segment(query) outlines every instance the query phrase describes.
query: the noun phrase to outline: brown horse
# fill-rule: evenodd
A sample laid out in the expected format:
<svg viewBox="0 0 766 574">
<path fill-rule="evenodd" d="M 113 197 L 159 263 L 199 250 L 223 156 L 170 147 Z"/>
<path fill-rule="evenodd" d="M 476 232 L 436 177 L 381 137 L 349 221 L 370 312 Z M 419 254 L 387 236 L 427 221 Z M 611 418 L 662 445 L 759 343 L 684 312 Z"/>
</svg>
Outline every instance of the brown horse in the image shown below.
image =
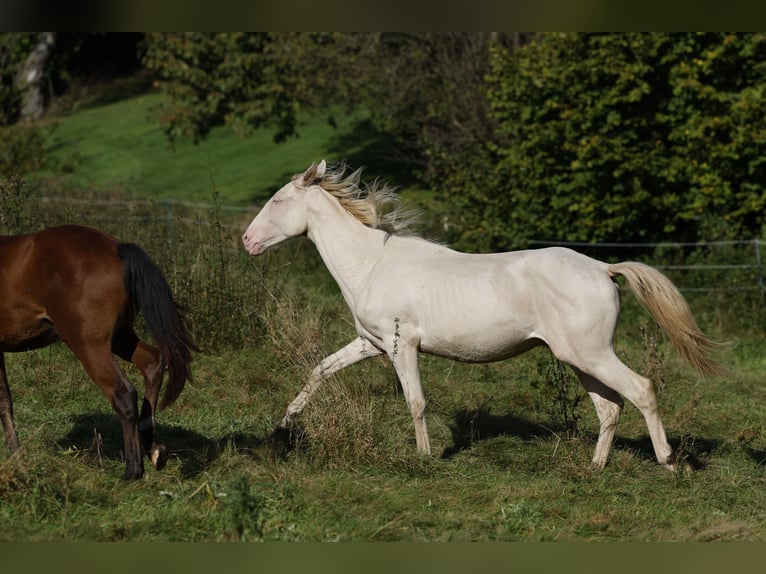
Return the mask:
<svg viewBox="0 0 766 574">
<path fill-rule="evenodd" d="M 5 370 L 4 353 L 33 350 L 61 339 L 82 363 L 88 374 L 106 395 L 122 422 L 126 463 L 123 480 L 141 478 L 144 470 L 142 453 L 147 455 L 158 470 L 166 464 L 168 454 L 165 447 L 154 441 L 154 416 L 166 366 L 169 380 L 159 408 L 165 408 L 174 402 L 191 376 L 189 365 L 197 348 L 184 323 L 183 310 L 175 301 L 164 276 L 143 250 L 134 244 L 121 242 L 107 233 L 90 227 L 67 225 L 25 235 L 0 237 L 0 414 L 8 447 L 13 453 L 21 448 L 14 424 L 12 401 Z M 145 395 L 139 416 L 136 389 L 117 364 L 114 355 L 134 364 L 145 378 Z M 152 346 L 139 339 L 132 326 L 138 311 L 143 314 L 147 328 L 157 347 Z"/>
</svg>

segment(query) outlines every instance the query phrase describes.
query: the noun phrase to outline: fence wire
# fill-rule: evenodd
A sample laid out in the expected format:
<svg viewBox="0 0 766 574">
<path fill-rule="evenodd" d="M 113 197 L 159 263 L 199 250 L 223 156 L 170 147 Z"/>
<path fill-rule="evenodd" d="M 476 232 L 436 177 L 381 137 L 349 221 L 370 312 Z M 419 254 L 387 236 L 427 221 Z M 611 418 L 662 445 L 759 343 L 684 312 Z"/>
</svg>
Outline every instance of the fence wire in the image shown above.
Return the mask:
<svg viewBox="0 0 766 574">
<path fill-rule="evenodd" d="M 631 256 L 646 251 L 638 259 L 668 273 L 682 291 L 699 292 L 722 291 L 759 291 L 766 299 L 766 275 L 761 251 L 765 242 L 756 239 L 695 242 L 583 242 L 535 240 L 529 242 L 531 247 L 562 246 L 582 251 L 604 260 L 621 251 L 629 251 Z M 41 204 L 49 215 L 62 211 L 55 206 L 75 207 L 78 218 L 109 228 L 109 223 L 140 226 L 151 224 L 165 227 L 168 234 L 172 234 L 174 225 L 192 226 L 198 229 L 215 228 L 228 232 L 233 237 L 231 250 L 242 248 L 237 244 L 239 236 L 260 207 L 180 201 L 171 199 L 153 200 L 126 200 L 53 196 L 41 198 Z"/>
<path fill-rule="evenodd" d="M 691 242 L 667 242 L 625 243 L 607 242 L 599 243 L 535 240 L 528 242 L 533 246 L 561 246 L 576 249 L 586 249 L 590 252 L 630 250 L 631 254 L 646 249 L 649 253 L 640 259 L 646 263 L 666 272 L 680 272 L 680 276 L 687 280 L 691 279 L 691 274 L 699 274 L 693 284 L 679 283 L 679 288 L 683 291 L 705 292 L 712 291 L 759 291 L 766 299 L 766 280 L 761 250 L 765 242 L 757 238 L 745 240 L 730 240 Z M 678 252 L 670 257 L 681 258 L 681 262 L 667 263 L 669 250 Z M 731 272 L 726 277 L 719 273 L 711 280 L 713 274 L 720 271 Z M 698 285 L 702 281 L 709 281 L 711 285 Z M 735 284 L 724 284 L 726 279 L 732 280 Z"/>
</svg>

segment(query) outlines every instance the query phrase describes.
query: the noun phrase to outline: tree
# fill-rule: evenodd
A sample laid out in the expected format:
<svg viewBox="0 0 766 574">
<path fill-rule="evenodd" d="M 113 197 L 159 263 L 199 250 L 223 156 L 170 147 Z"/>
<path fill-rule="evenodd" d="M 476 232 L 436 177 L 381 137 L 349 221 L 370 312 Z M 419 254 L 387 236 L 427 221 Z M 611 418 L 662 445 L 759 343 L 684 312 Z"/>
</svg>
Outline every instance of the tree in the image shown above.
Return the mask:
<svg viewBox="0 0 766 574">
<path fill-rule="evenodd" d="M 147 35 L 145 65 L 159 77 L 161 88 L 170 95 L 170 102 L 161 109 L 159 120 L 169 140 L 187 136 L 201 142 L 214 126 L 229 125 L 242 134 L 259 127 L 273 128 L 278 142 L 299 132 L 299 112 L 326 109 L 344 110 L 363 109 L 369 113 L 373 135 L 385 142 L 384 153 L 398 164 L 418 169 L 425 178 L 437 172 L 435 165 L 492 133 L 492 122 L 488 117 L 483 78 L 489 70 L 489 45 L 491 38 L 510 47 L 525 43 L 530 36 L 469 33 L 348 33 L 156 34 Z M 375 161 L 368 147 L 365 162 Z"/>
<path fill-rule="evenodd" d="M 40 118 L 45 110 L 45 81 L 46 65 L 55 44 L 56 34 L 51 32 L 43 32 L 39 37 L 34 49 L 28 54 L 20 68 L 16 80 L 16 85 L 21 95 L 21 104 L 20 115 L 22 120 L 32 120 Z"/>
<path fill-rule="evenodd" d="M 477 144 L 492 136 L 496 124 L 490 116 L 485 91 L 485 76 L 490 70 L 489 47 L 492 43 L 501 45 L 510 52 L 533 39 L 534 35 L 517 33 L 513 34 L 454 32 L 449 33 L 390 33 L 354 35 L 346 41 L 358 45 L 352 65 L 355 91 L 358 99 L 371 114 L 372 121 L 378 132 L 387 136 L 392 145 L 386 151 L 396 155 L 397 161 L 417 169 L 426 184 L 441 186 L 442 163 L 451 163 L 455 156 L 471 153 Z"/>
<path fill-rule="evenodd" d="M 8 33 L 0 35 L 0 81 L 0 119 L 0 126 L 9 125 L 17 120 L 21 109 L 21 96 L 18 90 L 17 81 L 20 67 L 34 46 L 36 34 L 28 33 Z"/>
<path fill-rule="evenodd" d="M 449 184 L 444 196 L 455 206 L 450 221 L 458 245 L 487 250 L 503 249 L 533 239 L 596 241 L 621 241 L 658 239 L 697 240 L 712 234 L 758 234 L 764 222 L 764 158 L 766 154 L 766 105 L 764 101 L 766 38 L 763 34 L 550 34 L 512 54 L 501 45 L 492 49 L 487 95 L 497 128 L 488 144 L 444 175 Z"/>
<path fill-rule="evenodd" d="M 145 65 L 159 77 L 159 85 L 170 97 L 170 102 L 160 107 L 159 120 L 170 142 L 184 135 L 199 143 L 215 126 L 228 125 L 242 135 L 255 128 L 270 127 L 275 129 L 275 140 L 280 141 L 297 133 L 298 114 L 302 107 L 313 103 L 323 83 L 323 72 L 321 68 L 310 70 L 305 61 L 317 62 L 311 52 L 313 45 L 321 35 L 303 35 L 295 33 L 151 33 L 146 36 Z"/>
</svg>

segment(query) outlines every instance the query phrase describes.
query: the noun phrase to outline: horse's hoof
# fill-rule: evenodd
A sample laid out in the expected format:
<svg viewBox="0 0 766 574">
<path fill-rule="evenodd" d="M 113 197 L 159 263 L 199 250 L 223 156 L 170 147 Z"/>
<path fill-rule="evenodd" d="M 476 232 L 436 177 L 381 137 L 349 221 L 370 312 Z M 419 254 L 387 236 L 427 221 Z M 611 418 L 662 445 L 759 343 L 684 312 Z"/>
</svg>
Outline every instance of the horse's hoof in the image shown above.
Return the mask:
<svg viewBox="0 0 766 574">
<path fill-rule="evenodd" d="M 143 468 L 137 470 L 126 470 L 122 476 L 122 481 L 128 482 L 126 481 L 138 480 L 143 477 Z"/>
<path fill-rule="evenodd" d="M 162 470 L 165 466 L 167 462 L 169 455 L 167 450 L 164 445 L 155 445 L 152 449 L 150 458 L 153 465 L 156 470 Z"/>
<path fill-rule="evenodd" d="M 271 438 L 273 442 L 278 443 L 287 443 L 291 442 L 291 432 L 289 428 L 284 426 L 277 425 L 272 433 Z"/>
</svg>

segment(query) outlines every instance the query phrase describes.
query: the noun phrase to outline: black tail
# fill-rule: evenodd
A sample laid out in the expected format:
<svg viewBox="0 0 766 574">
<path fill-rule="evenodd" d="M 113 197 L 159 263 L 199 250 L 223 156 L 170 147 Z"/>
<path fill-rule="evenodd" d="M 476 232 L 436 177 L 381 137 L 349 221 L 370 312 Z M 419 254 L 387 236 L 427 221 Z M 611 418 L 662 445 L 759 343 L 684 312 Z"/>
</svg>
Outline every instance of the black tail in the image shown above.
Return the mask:
<svg viewBox="0 0 766 574">
<path fill-rule="evenodd" d="M 125 284 L 134 310 L 142 312 L 148 330 L 168 367 L 169 380 L 160 405 L 160 410 L 170 406 L 180 394 L 184 387 L 186 380 L 191 380 L 190 364 L 192 360 L 192 351 L 199 351 L 185 325 L 184 318 L 185 309 L 174 300 L 171 290 L 163 274 L 144 251 L 135 244 L 123 243 L 117 245 L 117 251 L 125 266 Z"/>
</svg>

